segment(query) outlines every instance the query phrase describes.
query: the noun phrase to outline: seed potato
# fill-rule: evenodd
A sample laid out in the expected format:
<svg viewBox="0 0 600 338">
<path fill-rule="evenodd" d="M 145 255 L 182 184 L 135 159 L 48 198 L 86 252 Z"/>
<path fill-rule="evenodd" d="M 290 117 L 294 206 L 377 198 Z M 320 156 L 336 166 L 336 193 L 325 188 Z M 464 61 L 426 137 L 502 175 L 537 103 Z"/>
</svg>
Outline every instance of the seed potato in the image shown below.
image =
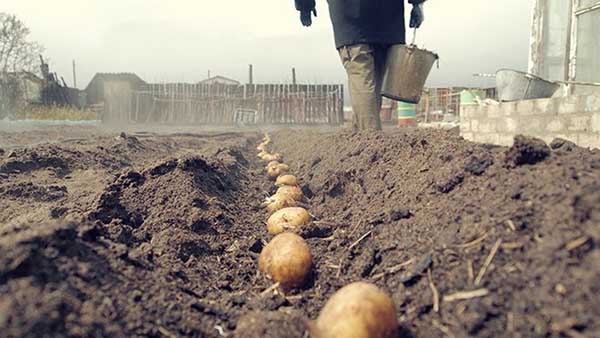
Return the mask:
<svg viewBox="0 0 600 338">
<path fill-rule="evenodd" d="M 317 319 L 309 325 L 312 338 L 397 338 L 398 323 L 395 306 L 390 297 L 373 284 L 363 282 L 359 282 L 345 286 L 334 294 L 322 309 Z"/>
<path fill-rule="evenodd" d="M 312 217 L 306 209 L 299 207 L 291 207 L 279 210 L 269 217 L 267 224 L 267 229 L 270 234 L 275 235 L 288 231 L 295 232 L 308 225 L 312 221 Z"/>
<path fill-rule="evenodd" d="M 271 240 L 263 249 L 259 258 L 259 270 L 274 281 L 280 284 L 282 289 L 287 290 L 303 286 L 312 268 L 312 257 L 308 246 L 304 239 L 297 235 L 292 233 L 282 233 Z"/>
<path fill-rule="evenodd" d="M 298 186 L 298 181 L 296 177 L 292 175 L 281 175 L 283 176 L 279 176 L 276 181 L 276 185 L 280 187 L 283 186 Z"/>
</svg>

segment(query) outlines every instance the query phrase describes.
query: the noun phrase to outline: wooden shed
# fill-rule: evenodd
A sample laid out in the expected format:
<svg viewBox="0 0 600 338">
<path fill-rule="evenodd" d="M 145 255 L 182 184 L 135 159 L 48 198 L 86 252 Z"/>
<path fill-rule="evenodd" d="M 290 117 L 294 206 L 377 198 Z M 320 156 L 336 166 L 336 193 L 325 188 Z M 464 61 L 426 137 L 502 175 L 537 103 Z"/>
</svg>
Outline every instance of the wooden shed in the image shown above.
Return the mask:
<svg viewBox="0 0 600 338">
<path fill-rule="evenodd" d="M 138 90 L 147 83 L 135 74 L 131 73 L 97 73 L 85 89 L 88 105 L 101 107 L 100 112 L 102 115 L 102 120 L 106 122 L 115 121 L 127 121 L 132 110 L 133 92 Z"/>
</svg>

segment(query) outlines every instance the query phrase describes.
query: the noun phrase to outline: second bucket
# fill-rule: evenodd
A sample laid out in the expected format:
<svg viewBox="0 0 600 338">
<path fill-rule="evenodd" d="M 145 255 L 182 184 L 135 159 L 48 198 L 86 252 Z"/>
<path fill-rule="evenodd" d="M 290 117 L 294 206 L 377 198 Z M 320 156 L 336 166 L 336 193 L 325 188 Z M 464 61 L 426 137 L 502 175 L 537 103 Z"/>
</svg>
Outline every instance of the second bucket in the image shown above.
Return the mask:
<svg viewBox="0 0 600 338">
<path fill-rule="evenodd" d="M 435 62 L 439 59 L 438 55 L 432 52 L 418 48 L 414 45 L 392 45 L 388 52 L 386 69 L 383 82 L 382 91 L 383 96 L 399 101 L 417 104 L 421 98 L 426 81 Z"/>
</svg>

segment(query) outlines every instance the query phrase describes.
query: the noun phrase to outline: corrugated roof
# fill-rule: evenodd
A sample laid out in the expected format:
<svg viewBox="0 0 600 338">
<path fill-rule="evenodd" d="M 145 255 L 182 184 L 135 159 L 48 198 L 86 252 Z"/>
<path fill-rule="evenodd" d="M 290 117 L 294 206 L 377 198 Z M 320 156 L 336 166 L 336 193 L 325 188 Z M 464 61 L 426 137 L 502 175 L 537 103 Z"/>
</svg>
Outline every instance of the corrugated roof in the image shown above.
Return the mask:
<svg viewBox="0 0 600 338">
<path fill-rule="evenodd" d="M 240 84 L 240 82 L 236 80 L 222 76 L 215 76 L 210 78 L 199 82 L 199 84 L 215 82 L 220 82 L 236 84 Z"/>
<path fill-rule="evenodd" d="M 86 90 L 91 87 L 95 83 L 101 81 L 125 81 L 133 83 L 138 85 L 138 86 L 147 84 L 146 82 L 140 78 L 137 74 L 133 73 L 97 73 L 92 79 L 86 88 Z"/>
</svg>

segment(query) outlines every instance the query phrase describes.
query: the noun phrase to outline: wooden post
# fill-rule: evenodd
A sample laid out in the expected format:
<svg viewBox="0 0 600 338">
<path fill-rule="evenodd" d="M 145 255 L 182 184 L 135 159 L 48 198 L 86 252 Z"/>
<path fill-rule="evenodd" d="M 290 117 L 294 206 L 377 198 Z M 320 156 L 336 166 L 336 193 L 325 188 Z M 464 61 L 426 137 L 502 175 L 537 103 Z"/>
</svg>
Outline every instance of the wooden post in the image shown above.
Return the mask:
<svg viewBox="0 0 600 338">
<path fill-rule="evenodd" d="M 292 68 L 292 81 L 293 85 L 296 85 L 297 83 L 296 73 L 296 69 L 294 68 Z"/>
<path fill-rule="evenodd" d="M 210 109 L 209 104 L 210 100 L 209 102 L 208 84 L 204 84 L 202 87 L 202 98 L 203 102 L 202 107 L 202 116 L 203 124 L 208 124 L 209 110 Z"/>
<path fill-rule="evenodd" d="M 77 88 L 77 84 L 76 67 L 76 63 L 74 59 L 72 63 L 73 69 L 73 88 Z"/>
<path fill-rule="evenodd" d="M 429 121 L 430 102 L 430 96 L 429 94 L 425 96 L 425 123 L 428 123 Z"/>
<path fill-rule="evenodd" d="M 269 84 L 267 87 L 267 93 L 266 97 L 267 109 L 269 117 L 270 123 L 275 123 L 275 119 L 273 115 L 273 111 L 274 99 L 273 101 L 274 93 L 274 85 Z"/>
<path fill-rule="evenodd" d="M 179 117 L 179 108 L 180 110 L 179 101 L 179 91 L 180 87 L 179 83 L 174 83 L 173 86 L 173 120 L 172 122 L 176 123 Z"/>
<path fill-rule="evenodd" d="M 171 83 L 167 86 L 169 86 L 170 98 L 170 102 L 169 123 L 173 123 L 174 119 L 175 103 L 175 90 L 174 86 L 176 86 L 172 83 Z"/>
<path fill-rule="evenodd" d="M 278 119 L 280 123 L 284 123 L 284 116 L 283 97 L 283 85 L 278 85 L 277 88 L 277 97 L 278 97 L 277 101 L 277 105 L 276 109 L 278 110 Z"/>
<path fill-rule="evenodd" d="M 191 90 L 190 101 L 190 118 L 192 123 L 195 124 L 197 123 L 196 112 L 197 104 L 197 100 L 195 99 L 197 94 L 197 90 L 198 84 L 196 83 L 195 85 L 194 83 L 190 89 Z"/>
<path fill-rule="evenodd" d="M 325 85 L 326 88 L 325 93 L 325 105 L 326 105 L 328 124 L 333 124 L 335 119 L 332 113 L 333 111 L 332 107 L 333 109 L 332 103 L 333 103 L 332 99 L 333 95 L 332 97 L 331 85 Z"/>
<path fill-rule="evenodd" d="M 249 66 L 249 84 L 252 85 L 253 83 L 253 66 L 251 63 Z"/>
<path fill-rule="evenodd" d="M 135 92 L 136 96 L 136 100 L 135 117 L 135 122 L 139 122 L 139 113 L 140 97 L 140 93 L 137 91 Z"/>
<path fill-rule="evenodd" d="M 148 113 L 146 120 L 146 122 L 150 122 L 151 121 L 151 117 L 155 115 L 156 104 L 155 89 L 155 85 L 151 85 L 151 91 L 152 107 Z"/>
</svg>

